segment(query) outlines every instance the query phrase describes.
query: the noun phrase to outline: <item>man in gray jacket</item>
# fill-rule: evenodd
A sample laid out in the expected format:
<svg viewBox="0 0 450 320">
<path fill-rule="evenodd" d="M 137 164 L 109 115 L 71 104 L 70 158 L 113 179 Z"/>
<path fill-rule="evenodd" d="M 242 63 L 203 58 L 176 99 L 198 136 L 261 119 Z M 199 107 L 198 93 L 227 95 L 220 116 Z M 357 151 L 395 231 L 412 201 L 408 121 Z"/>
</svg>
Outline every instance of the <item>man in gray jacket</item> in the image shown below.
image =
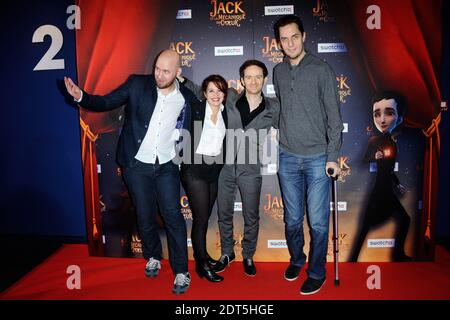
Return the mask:
<svg viewBox="0 0 450 320">
<path fill-rule="evenodd" d="M 305 199 L 310 227 L 311 241 L 309 258 L 308 277 L 301 287 L 300 293 L 304 295 L 314 294 L 320 290 L 326 279 L 326 258 L 328 246 L 328 239 L 330 203 L 329 194 L 330 182 L 328 170 L 332 169 L 332 176 L 339 174 L 338 155 L 341 144 L 341 134 L 343 127 L 340 111 L 335 74 L 328 64 L 306 51 L 304 47 L 306 36 L 302 22 L 297 16 L 291 15 L 280 18 L 274 25 L 275 36 L 286 58 L 274 68 L 273 79 L 275 90 L 280 102 L 280 110 L 279 130 L 280 136 L 279 177 L 284 206 L 285 233 L 290 256 L 290 263 L 284 275 L 286 280 L 293 281 L 297 279 L 300 271 L 306 261 L 306 256 L 303 251 L 304 241 L 303 227 Z"/>
<path fill-rule="evenodd" d="M 249 276 L 256 276 L 256 268 L 252 259 L 256 250 L 259 228 L 259 208 L 262 183 L 261 169 L 262 165 L 261 148 L 268 132 L 271 127 L 277 127 L 279 108 L 279 104 L 276 98 L 265 97 L 262 92 L 263 86 L 267 82 L 268 70 L 264 63 L 257 60 L 247 60 L 240 67 L 240 79 L 245 90 L 239 94 L 232 88 L 228 89 L 226 104 L 228 121 L 225 164 L 221 171 L 219 178 L 218 203 L 218 219 L 221 242 L 221 257 L 213 268 L 215 272 L 220 273 L 235 259 L 233 231 L 233 224 L 234 204 L 237 187 L 241 194 L 244 223 L 244 236 L 242 242 L 242 254 L 245 274 Z M 198 91 L 188 79 L 184 84 L 198 95 Z"/>
</svg>

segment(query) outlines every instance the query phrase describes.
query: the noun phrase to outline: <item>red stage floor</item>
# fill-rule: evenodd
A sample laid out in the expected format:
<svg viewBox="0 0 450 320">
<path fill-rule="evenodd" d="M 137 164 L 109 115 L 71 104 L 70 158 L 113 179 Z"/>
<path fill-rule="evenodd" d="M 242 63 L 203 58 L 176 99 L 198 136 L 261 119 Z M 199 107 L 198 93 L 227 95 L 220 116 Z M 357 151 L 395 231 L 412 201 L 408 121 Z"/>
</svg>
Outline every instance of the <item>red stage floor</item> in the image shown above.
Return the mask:
<svg viewBox="0 0 450 320">
<path fill-rule="evenodd" d="M 299 294 L 299 289 L 307 274 L 303 270 L 298 281 L 289 282 L 282 278 L 286 263 L 257 263 L 258 272 L 256 277 L 245 277 L 241 262 L 235 262 L 221 274 L 226 278 L 222 283 L 210 283 L 194 274 L 194 263 L 190 262 L 189 267 L 192 277 L 191 289 L 185 294 L 180 296 L 171 294 L 173 277 L 167 261 L 163 261 L 161 274 L 155 279 L 146 279 L 143 270 L 146 262 L 142 259 L 108 258 L 89 257 L 86 245 L 64 245 L 62 248 L 0 295 L 1 300 L 29 299 L 44 300 L 108 300 L 112 299 L 129 300 L 279 300 L 443 300 L 450 300 L 450 253 L 439 246 L 435 262 L 385 263 L 340 263 L 340 288 L 333 285 L 333 263 L 327 264 L 328 280 L 319 293 L 311 296 L 303 296 Z M 79 266 L 81 271 L 81 289 L 68 289 L 66 283 L 71 274 L 66 273 L 70 265 Z M 378 265 L 381 271 L 381 289 L 369 289 L 366 282 L 370 276 L 367 271 L 370 265 Z"/>
</svg>

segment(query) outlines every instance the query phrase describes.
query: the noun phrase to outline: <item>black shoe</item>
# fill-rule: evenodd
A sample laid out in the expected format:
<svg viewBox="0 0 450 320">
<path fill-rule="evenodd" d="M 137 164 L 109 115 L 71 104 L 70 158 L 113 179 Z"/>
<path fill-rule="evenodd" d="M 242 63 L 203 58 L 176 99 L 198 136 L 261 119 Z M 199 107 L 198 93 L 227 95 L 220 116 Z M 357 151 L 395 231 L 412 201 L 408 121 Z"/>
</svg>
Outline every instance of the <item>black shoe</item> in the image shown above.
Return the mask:
<svg viewBox="0 0 450 320">
<path fill-rule="evenodd" d="M 196 272 L 200 278 L 201 278 L 205 277 L 208 281 L 213 282 L 219 282 L 223 281 L 224 278 L 218 275 L 210 268 L 209 264 L 205 261 L 205 262 L 196 264 Z"/>
<path fill-rule="evenodd" d="M 301 267 L 295 265 L 289 264 L 289 265 L 284 274 L 284 278 L 288 281 L 295 281 L 298 277 L 301 270 Z"/>
<path fill-rule="evenodd" d="M 256 274 L 256 268 L 254 264 L 253 259 L 249 258 L 245 259 L 244 258 L 243 262 L 245 273 L 246 275 L 251 276 L 255 276 Z"/>
<path fill-rule="evenodd" d="M 222 255 L 219 260 L 216 264 L 212 269 L 217 273 L 224 271 L 224 270 L 235 258 L 235 254 L 233 253 L 230 255 Z"/>
<path fill-rule="evenodd" d="M 214 266 L 218 263 L 218 261 L 214 259 L 208 254 L 207 255 L 207 264 L 208 262 L 209 266 L 213 267 Z"/>
<path fill-rule="evenodd" d="M 321 288 L 327 279 L 325 278 L 319 280 L 308 277 L 303 284 L 301 288 L 300 293 L 303 295 L 311 295 L 317 293 Z"/>
</svg>

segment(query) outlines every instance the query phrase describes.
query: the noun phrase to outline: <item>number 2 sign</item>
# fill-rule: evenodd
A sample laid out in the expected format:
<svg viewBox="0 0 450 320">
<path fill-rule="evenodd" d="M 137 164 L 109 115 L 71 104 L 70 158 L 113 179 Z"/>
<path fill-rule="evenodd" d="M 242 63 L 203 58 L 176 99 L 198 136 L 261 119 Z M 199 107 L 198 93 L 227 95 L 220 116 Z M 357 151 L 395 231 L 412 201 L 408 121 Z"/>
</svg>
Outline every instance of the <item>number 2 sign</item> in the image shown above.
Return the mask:
<svg viewBox="0 0 450 320">
<path fill-rule="evenodd" d="M 34 68 L 33 71 L 64 69 L 65 67 L 64 59 L 54 59 L 63 46 L 63 35 L 60 29 L 54 25 L 46 24 L 37 28 L 33 34 L 32 39 L 32 43 L 38 43 L 43 42 L 46 35 L 50 36 L 51 40 L 50 46 L 46 52 Z M 75 5 L 70 5 L 67 9 L 66 13 L 71 14 L 68 18 L 66 24 L 68 29 L 72 30 L 75 29 L 80 29 L 81 21 L 81 12 L 79 7 Z"/>
</svg>

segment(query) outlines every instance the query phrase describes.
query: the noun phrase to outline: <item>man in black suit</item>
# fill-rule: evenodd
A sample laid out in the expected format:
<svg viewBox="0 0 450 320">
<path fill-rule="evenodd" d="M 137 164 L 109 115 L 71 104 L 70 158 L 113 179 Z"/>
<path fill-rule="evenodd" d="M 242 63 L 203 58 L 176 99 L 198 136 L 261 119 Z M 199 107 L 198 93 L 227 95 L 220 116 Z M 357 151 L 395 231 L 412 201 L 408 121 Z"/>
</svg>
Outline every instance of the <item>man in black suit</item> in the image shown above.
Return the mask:
<svg viewBox="0 0 450 320">
<path fill-rule="evenodd" d="M 162 250 L 156 220 L 158 204 L 166 227 L 170 263 L 175 276 L 173 292 L 179 294 L 188 291 L 191 279 L 188 270 L 187 241 L 186 224 L 180 210 L 180 185 L 179 168 L 172 160 L 176 156 L 175 145 L 180 133 L 178 129 L 189 129 L 190 121 L 190 106 L 196 99 L 192 92 L 179 84 L 176 78 L 181 72 L 180 56 L 172 50 L 164 50 L 158 56 L 155 63 L 154 75 L 131 75 L 121 86 L 104 96 L 91 95 L 81 89 L 69 78 L 65 77 L 64 81 L 68 92 L 81 107 L 94 111 L 108 111 L 126 104 L 124 126 L 118 143 L 117 162 L 123 169 L 125 181 L 136 209 L 139 230 L 142 241 L 144 258 L 148 260 L 145 270 L 146 277 L 156 277 L 161 269 Z"/>
</svg>

